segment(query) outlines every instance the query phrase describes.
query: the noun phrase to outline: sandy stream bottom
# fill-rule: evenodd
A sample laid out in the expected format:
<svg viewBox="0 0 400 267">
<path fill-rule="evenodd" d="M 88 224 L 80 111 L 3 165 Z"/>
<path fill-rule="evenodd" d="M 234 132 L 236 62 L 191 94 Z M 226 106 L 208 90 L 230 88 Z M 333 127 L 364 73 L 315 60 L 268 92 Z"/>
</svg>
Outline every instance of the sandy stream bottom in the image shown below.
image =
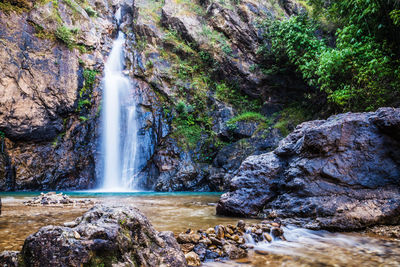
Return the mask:
<svg viewBox="0 0 400 267">
<path fill-rule="evenodd" d="M 400 266 L 400 240 L 394 240 L 372 237 L 355 233 L 338 234 L 321 231 L 312 231 L 288 226 L 284 228 L 287 241 L 274 241 L 270 243 L 257 244 L 254 250 L 250 252 L 247 258 L 234 261 L 205 263 L 204 266 L 328 266 Z M 219 224 L 236 224 L 239 218 L 221 217 L 215 215 L 215 205 L 219 198 L 218 194 L 155 194 L 123 195 L 97 195 L 86 197 L 98 202 L 121 204 L 132 204 L 141 210 L 149 219 L 158 231 L 172 231 L 176 233 L 185 231 L 189 228 L 196 230 L 209 228 Z M 64 207 L 44 207 L 26 206 L 22 203 L 32 196 L 10 195 L 1 195 L 3 206 L 0 221 L 0 251 L 7 250 L 20 250 L 26 237 L 46 225 L 61 225 L 65 222 L 73 220 L 83 214 L 89 207 L 70 206 Z M 248 222 L 257 222 L 257 220 L 244 220 Z"/>
</svg>

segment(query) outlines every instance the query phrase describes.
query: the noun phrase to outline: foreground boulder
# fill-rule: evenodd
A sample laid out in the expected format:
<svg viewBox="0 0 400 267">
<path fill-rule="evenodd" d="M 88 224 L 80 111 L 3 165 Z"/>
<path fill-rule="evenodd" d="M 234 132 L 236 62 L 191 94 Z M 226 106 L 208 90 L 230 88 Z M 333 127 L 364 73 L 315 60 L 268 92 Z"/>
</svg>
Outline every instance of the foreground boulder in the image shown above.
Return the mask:
<svg viewBox="0 0 400 267">
<path fill-rule="evenodd" d="M 152 226 L 146 217 L 135 208 L 131 206 L 122 207 L 114 206 L 96 205 L 81 217 L 77 218 L 74 223 L 67 223 L 72 227 L 48 226 L 42 228 L 36 233 L 26 238 L 20 257 L 21 261 L 30 266 L 110 266 L 115 263 L 121 266 L 187 266 L 185 258 L 171 232 L 157 232 Z"/>
<path fill-rule="evenodd" d="M 320 228 L 342 230 L 357 229 L 379 224 L 400 224 L 400 109 L 382 108 L 375 112 L 365 113 L 348 113 L 330 117 L 329 119 L 306 122 L 298 126 L 295 131 L 285 138 L 273 152 L 249 157 L 243 162 L 236 176 L 231 182 L 230 191 L 222 196 L 217 207 L 217 213 L 221 215 L 252 216 L 289 219 L 309 228 Z"/>
</svg>

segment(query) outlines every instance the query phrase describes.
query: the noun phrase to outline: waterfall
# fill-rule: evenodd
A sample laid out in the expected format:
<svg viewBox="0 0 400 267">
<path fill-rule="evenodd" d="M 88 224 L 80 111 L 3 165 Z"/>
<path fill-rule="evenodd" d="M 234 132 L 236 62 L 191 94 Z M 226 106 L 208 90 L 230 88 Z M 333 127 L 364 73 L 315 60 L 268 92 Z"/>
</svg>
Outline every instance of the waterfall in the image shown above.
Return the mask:
<svg viewBox="0 0 400 267">
<path fill-rule="evenodd" d="M 101 144 L 103 165 L 101 191 L 130 191 L 134 189 L 134 178 L 136 170 L 135 164 L 137 139 L 136 104 L 131 96 L 132 90 L 131 81 L 123 74 L 124 66 L 124 61 L 123 48 L 125 41 L 125 36 L 120 30 L 117 39 L 114 41 L 111 52 L 105 65 L 105 74 L 103 80 L 103 104 L 101 116 L 102 126 L 102 131 Z M 119 25 L 121 18 L 121 11 L 118 9 L 115 16 Z"/>
</svg>

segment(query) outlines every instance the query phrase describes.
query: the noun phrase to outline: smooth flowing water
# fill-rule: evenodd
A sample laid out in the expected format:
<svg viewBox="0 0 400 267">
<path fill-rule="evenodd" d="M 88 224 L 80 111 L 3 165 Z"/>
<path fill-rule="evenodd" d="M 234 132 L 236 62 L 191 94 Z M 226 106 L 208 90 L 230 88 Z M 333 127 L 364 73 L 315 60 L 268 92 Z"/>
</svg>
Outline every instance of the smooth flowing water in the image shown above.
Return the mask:
<svg viewBox="0 0 400 267">
<path fill-rule="evenodd" d="M 129 97 L 133 89 L 129 78 L 124 75 L 124 59 L 123 50 L 125 42 L 125 38 L 123 33 L 119 31 L 117 39 L 114 41 L 111 52 L 105 65 L 103 85 L 102 133 L 101 141 L 102 145 L 102 162 L 103 169 L 101 177 L 102 181 L 100 190 L 109 192 L 128 191 L 135 189 L 136 156 L 137 136 L 136 109 L 136 104 L 133 98 Z M 120 17 L 120 9 L 117 10 L 116 17 L 119 23 Z"/>
<path fill-rule="evenodd" d="M 232 266 L 350 266 L 358 267 L 363 266 L 400 266 L 400 240 L 378 238 L 356 233 L 339 234 L 322 231 L 312 231 L 290 226 L 284 228 L 286 241 L 275 240 L 271 243 L 260 243 L 255 245 L 255 249 L 249 252 L 249 257 L 240 260 L 223 262 L 207 262 L 204 266 L 219 266 L 223 267 Z M 167 193 L 140 192 L 136 193 L 67 193 L 73 197 L 83 197 L 92 199 L 98 202 L 103 202 L 119 204 L 132 204 L 139 208 L 149 219 L 156 229 L 160 231 L 169 230 L 177 233 L 185 231 L 189 228 L 194 229 L 205 229 L 220 224 L 235 224 L 239 218 L 221 217 L 215 215 L 215 205 L 221 195 L 213 193 Z M 72 220 L 84 213 L 88 208 L 72 207 L 36 207 L 24 206 L 22 202 L 35 195 L 2 193 L 3 211 L 0 217 L 0 250 L 19 250 L 28 235 L 37 231 L 40 227 L 51 224 L 60 225 L 64 222 Z M 250 223 L 258 221 L 252 220 L 246 220 Z"/>
</svg>

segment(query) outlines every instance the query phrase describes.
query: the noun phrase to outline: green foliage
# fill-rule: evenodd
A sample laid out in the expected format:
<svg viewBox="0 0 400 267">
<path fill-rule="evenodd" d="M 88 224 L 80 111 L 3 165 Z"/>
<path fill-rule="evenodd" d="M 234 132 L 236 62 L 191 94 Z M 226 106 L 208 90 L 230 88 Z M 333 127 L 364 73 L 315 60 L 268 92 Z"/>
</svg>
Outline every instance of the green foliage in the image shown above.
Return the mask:
<svg viewBox="0 0 400 267">
<path fill-rule="evenodd" d="M 394 25 L 399 26 L 400 26 L 400 10 L 395 9 L 393 10 L 389 13 L 390 17 L 393 21 Z"/>
<path fill-rule="evenodd" d="M 229 128 L 231 129 L 236 127 L 236 123 L 240 121 L 251 122 L 249 121 L 256 122 L 264 122 L 266 121 L 266 117 L 259 113 L 255 112 L 245 112 L 231 119 L 226 123 L 228 127 Z"/>
<path fill-rule="evenodd" d="M 25 0 L 1 0 L 0 3 L 0 10 L 7 14 L 11 13 L 9 12 L 14 12 L 18 13 L 27 12 L 31 9 L 31 5 L 29 1 Z"/>
<path fill-rule="evenodd" d="M 271 49 L 264 47 L 264 55 L 285 55 L 291 64 L 295 66 L 310 86 L 319 88 L 326 94 L 330 104 L 339 111 L 368 111 L 384 105 L 395 106 L 400 105 L 400 66 L 398 49 L 400 34 L 399 30 L 394 24 L 396 19 L 391 19 L 388 10 L 393 14 L 393 1 L 389 1 L 385 4 L 380 1 L 365 0 L 353 1 L 348 0 L 336 1 L 326 7 L 326 1 L 310 0 L 315 10 L 319 8 L 326 18 L 330 19 L 338 25 L 336 32 L 336 47 L 330 47 L 325 40 L 316 35 L 319 24 L 304 15 L 296 16 L 280 21 L 275 20 L 266 23 L 268 30 L 266 36 L 270 41 Z"/>
<path fill-rule="evenodd" d="M 154 64 L 152 60 L 150 59 L 146 61 L 146 68 L 148 69 L 152 69 L 154 66 Z"/>
<path fill-rule="evenodd" d="M 232 104 L 236 110 L 237 109 L 240 112 L 252 111 L 256 111 L 260 109 L 261 105 L 261 103 L 259 99 L 251 99 L 246 95 L 241 94 L 238 90 L 230 86 L 225 83 L 216 83 L 215 86 L 215 93 L 217 99 L 223 102 Z"/>
<path fill-rule="evenodd" d="M 98 72 L 94 70 L 86 69 L 84 69 L 83 74 L 84 80 L 84 84 L 82 88 L 79 92 L 78 106 L 77 107 L 76 111 L 79 112 L 86 111 L 90 108 L 92 103 L 91 102 L 92 93 Z"/>
<path fill-rule="evenodd" d="M 83 72 L 83 76 L 85 80 L 85 84 L 84 87 L 88 89 L 93 89 L 94 84 L 96 80 L 96 77 L 98 73 L 98 71 L 87 69 L 86 68 Z"/>
<path fill-rule="evenodd" d="M 88 16 L 92 17 L 96 17 L 97 16 L 97 12 L 94 10 L 93 9 L 91 6 L 88 6 L 84 9 L 85 11 L 88 15 Z"/>
<path fill-rule="evenodd" d="M 79 119 L 83 122 L 85 122 L 89 119 L 85 116 L 79 116 Z"/>
<path fill-rule="evenodd" d="M 56 30 L 55 35 L 56 37 L 67 45 L 67 47 L 71 49 L 75 44 L 75 40 L 74 35 L 76 32 L 76 30 L 75 29 L 71 29 L 63 25 L 64 26 L 59 26 Z"/>
<path fill-rule="evenodd" d="M 186 144 L 188 149 L 195 149 L 199 143 L 201 136 L 204 131 L 200 125 L 201 121 L 197 118 L 195 118 L 193 113 L 189 113 L 189 109 L 187 105 L 183 101 L 179 101 L 176 107 L 178 113 L 177 117 L 175 117 L 173 121 L 173 125 L 175 129 L 173 136 L 183 148 Z"/>
<path fill-rule="evenodd" d="M 5 138 L 5 133 L 2 131 L 0 131 L 0 138 L 3 138 L 1 139 Z"/>
<path fill-rule="evenodd" d="M 177 112 L 180 114 L 186 113 L 187 112 L 187 108 L 185 102 L 181 100 L 182 101 L 179 101 L 176 107 Z"/>
<path fill-rule="evenodd" d="M 231 47 L 228 42 L 228 40 L 226 36 L 207 25 L 203 25 L 201 35 L 205 38 L 207 39 L 207 43 L 209 44 L 211 50 L 217 48 L 221 49 L 227 56 L 230 56 L 233 52 Z"/>
<path fill-rule="evenodd" d="M 285 109 L 281 111 L 274 115 L 278 118 L 273 127 L 274 128 L 278 129 L 283 136 L 287 136 L 290 132 L 294 130 L 297 125 L 309 119 L 310 118 L 306 112 L 305 109 L 297 106 L 293 106 Z"/>
</svg>

